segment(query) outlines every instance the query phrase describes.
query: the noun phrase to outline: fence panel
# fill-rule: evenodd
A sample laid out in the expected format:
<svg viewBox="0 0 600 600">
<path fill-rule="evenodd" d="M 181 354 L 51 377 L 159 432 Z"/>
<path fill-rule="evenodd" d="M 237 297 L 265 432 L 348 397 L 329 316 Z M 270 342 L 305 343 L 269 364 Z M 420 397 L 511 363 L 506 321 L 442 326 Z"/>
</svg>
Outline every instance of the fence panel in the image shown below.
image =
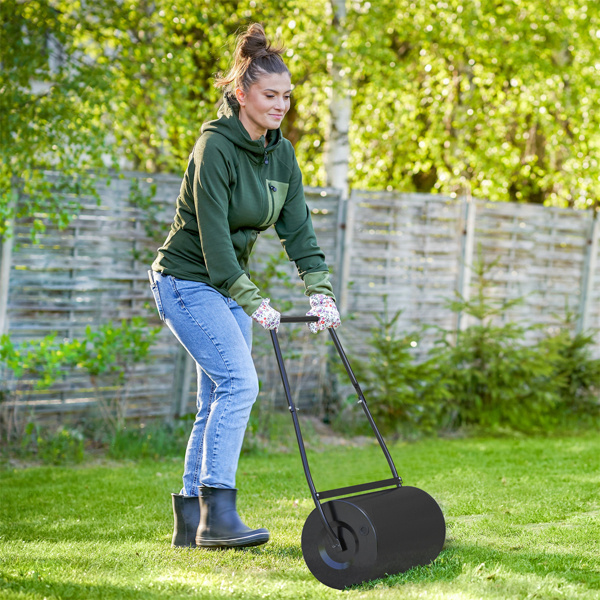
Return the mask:
<svg viewBox="0 0 600 600">
<path fill-rule="evenodd" d="M 165 175 L 131 174 L 98 187 L 101 204 L 90 198 L 80 198 L 83 206 L 79 216 L 62 232 L 49 225 L 36 244 L 32 244 L 28 236 L 29 222 L 16 222 L 13 251 L 8 272 L 6 329 L 14 343 L 42 338 L 55 333 L 59 339 L 82 337 L 87 326 L 95 328 L 109 321 L 119 322 L 137 315 L 147 316 L 152 327 L 160 324 L 148 284 L 147 270 L 156 250 L 167 235 L 180 185 L 180 177 Z M 169 417 L 181 412 L 194 412 L 196 377 L 192 371 L 188 390 L 181 390 L 182 360 L 189 363 L 189 358 L 165 326 L 151 350 L 151 364 L 137 366 L 128 383 L 128 415 L 138 417 Z M 76 369 L 64 374 L 60 382 L 46 390 L 35 390 L 33 380 L 16 391 L 17 404 L 22 413 L 34 413 L 46 419 L 71 420 L 88 414 L 96 404 L 98 393 L 107 400 L 117 391 L 108 385 L 98 390 L 93 387 L 88 376 Z M 303 351 L 310 340 L 296 331 L 287 348 L 287 354 L 305 358 L 289 368 L 300 405 L 312 405 L 319 401 L 324 369 L 323 350 Z M 331 263 L 335 266 L 336 213 L 339 195 L 335 190 L 308 189 L 306 193 L 316 231 Z M 263 330 L 256 330 L 255 355 L 262 383 L 262 395 L 279 404 L 277 389 L 282 386 L 273 373 L 269 350 L 270 338 Z M 134 179 L 143 193 L 148 193 L 151 185 L 156 186 L 155 202 L 159 207 L 158 218 L 163 224 L 156 239 L 149 237 L 143 226 L 141 210 L 129 201 Z M 285 261 L 281 267 L 296 284 L 291 288 L 276 289 L 274 298 L 294 300 L 294 311 L 306 311 L 309 306 L 294 265 Z M 270 254 L 282 252 L 281 244 L 270 231 L 257 243 L 254 259 L 257 266 L 267 261 Z M 179 388 L 179 397 L 173 394 Z"/>
<path fill-rule="evenodd" d="M 354 350 L 366 351 L 365 341 L 380 318 L 390 318 L 401 310 L 397 325 L 398 332 L 408 332 L 427 324 L 450 328 L 455 327 L 455 316 L 445 308 L 445 301 L 454 297 L 460 269 L 460 255 L 462 227 L 462 212 L 460 203 L 438 195 L 421 195 L 366 192 L 354 192 L 350 200 L 353 204 L 353 221 L 352 248 L 345 250 L 350 253 L 350 266 L 348 272 L 348 311 L 355 316 L 351 328 L 346 328 L 340 334 Z M 420 354 L 430 347 L 433 333 L 425 334 L 422 346 L 416 350 Z"/>
<path fill-rule="evenodd" d="M 446 303 L 459 291 L 472 296 L 477 283 L 468 270 L 479 257 L 492 266 L 489 275 L 492 292 L 498 299 L 524 298 L 524 302 L 507 310 L 501 319 L 543 325 L 546 330 L 557 326 L 567 307 L 577 316 L 571 327 L 600 328 L 600 259 L 599 228 L 590 213 L 532 205 L 491 203 L 483 200 L 452 199 L 438 195 L 354 191 L 342 212 L 339 190 L 307 188 L 306 193 L 319 243 L 325 252 L 345 312 L 340 337 L 352 355 L 365 355 L 371 328 L 401 310 L 397 331 L 406 333 L 428 324 L 450 329 L 469 324 L 467 319 L 450 311 Z M 99 187 L 100 205 L 92 198 L 81 198 L 82 212 L 63 232 L 49 225 L 35 246 L 28 240 L 28 222 L 16 222 L 14 241 L 4 242 L 0 265 L 0 321 L 15 343 L 55 333 L 60 338 L 74 338 L 110 320 L 118 322 L 136 315 L 148 316 L 152 327 L 160 324 L 150 292 L 146 272 L 158 246 L 163 242 L 171 221 L 180 184 L 179 176 L 132 173 Z M 166 418 L 194 410 L 196 379 L 188 357 L 164 325 L 146 365 L 138 365 L 129 382 L 129 416 Z M 319 408 L 328 389 L 325 336 L 308 335 L 306 327 L 283 326 L 280 330 L 293 390 L 299 406 Z M 114 388 L 94 389 L 87 376 L 75 369 L 49 390 L 20 389 L 17 398 L 18 410 L 49 420 L 69 420 L 90 414 L 98 392 L 107 399 L 116 393 Z M 259 237 L 250 269 L 260 280 L 267 264 L 276 264 L 281 277 L 266 288 L 275 308 L 290 302 L 289 314 L 303 314 L 310 308 L 294 264 L 279 256 L 283 250 L 272 228 Z M 284 403 L 268 334 L 256 328 L 253 351 L 261 383 L 261 400 L 271 407 Z M 154 186 L 160 233 L 154 239 L 144 229 L 142 210 L 129 200 L 136 187 L 146 194 Z M 437 334 L 429 330 L 415 349 L 416 356 L 424 356 Z M 348 214 L 348 222 L 339 224 L 340 215 Z M 600 339 L 594 351 L 600 357 Z"/>
</svg>

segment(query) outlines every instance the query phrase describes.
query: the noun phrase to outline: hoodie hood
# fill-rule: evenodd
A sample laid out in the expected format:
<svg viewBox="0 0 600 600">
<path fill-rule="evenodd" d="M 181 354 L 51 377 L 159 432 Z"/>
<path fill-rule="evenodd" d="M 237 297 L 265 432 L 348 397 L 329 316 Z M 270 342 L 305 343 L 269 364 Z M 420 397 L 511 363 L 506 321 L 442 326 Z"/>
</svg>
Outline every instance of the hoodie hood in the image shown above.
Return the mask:
<svg viewBox="0 0 600 600">
<path fill-rule="evenodd" d="M 201 133 L 210 132 L 217 132 L 225 137 L 234 144 L 252 155 L 256 155 L 257 159 L 261 159 L 268 153 L 272 152 L 280 143 L 283 137 L 280 128 L 273 130 L 269 130 L 268 136 L 269 140 L 266 148 L 263 135 L 257 140 L 252 140 L 241 122 L 239 118 L 239 106 L 236 100 L 225 94 L 223 100 L 223 102 L 218 111 L 218 118 L 214 120 L 204 123 L 201 129 Z"/>
</svg>

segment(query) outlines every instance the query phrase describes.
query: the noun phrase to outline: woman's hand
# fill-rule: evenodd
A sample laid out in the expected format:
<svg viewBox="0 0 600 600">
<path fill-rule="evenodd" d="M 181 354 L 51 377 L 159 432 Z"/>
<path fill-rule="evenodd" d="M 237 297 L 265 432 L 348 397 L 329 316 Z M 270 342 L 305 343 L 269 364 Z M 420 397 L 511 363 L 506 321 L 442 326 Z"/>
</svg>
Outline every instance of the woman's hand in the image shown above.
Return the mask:
<svg viewBox="0 0 600 600">
<path fill-rule="evenodd" d="M 252 318 L 264 328 L 268 330 L 274 329 L 277 332 L 280 322 L 281 314 L 269 305 L 271 299 L 263 299 L 263 300 L 258 309 L 252 314 Z"/>
<path fill-rule="evenodd" d="M 313 294 L 309 298 L 311 309 L 306 316 L 318 316 L 320 321 L 308 324 L 310 331 L 313 333 L 329 328 L 335 329 L 341 325 L 340 316 L 336 305 L 334 299 L 323 294 Z"/>
</svg>

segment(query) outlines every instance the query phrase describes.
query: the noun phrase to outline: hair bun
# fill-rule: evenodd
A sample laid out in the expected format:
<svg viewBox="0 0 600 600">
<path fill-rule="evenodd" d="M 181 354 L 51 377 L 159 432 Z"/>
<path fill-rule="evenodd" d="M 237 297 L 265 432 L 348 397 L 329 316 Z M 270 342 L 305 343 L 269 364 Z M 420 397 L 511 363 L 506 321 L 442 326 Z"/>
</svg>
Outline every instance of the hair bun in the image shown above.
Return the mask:
<svg viewBox="0 0 600 600">
<path fill-rule="evenodd" d="M 266 36 L 263 26 L 257 23 L 253 23 L 248 28 L 238 39 L 237 49 L 241 58 L 246 58 L 252 60 L 263 57 L 268 55 L 271 45 Z"/>
</svg>

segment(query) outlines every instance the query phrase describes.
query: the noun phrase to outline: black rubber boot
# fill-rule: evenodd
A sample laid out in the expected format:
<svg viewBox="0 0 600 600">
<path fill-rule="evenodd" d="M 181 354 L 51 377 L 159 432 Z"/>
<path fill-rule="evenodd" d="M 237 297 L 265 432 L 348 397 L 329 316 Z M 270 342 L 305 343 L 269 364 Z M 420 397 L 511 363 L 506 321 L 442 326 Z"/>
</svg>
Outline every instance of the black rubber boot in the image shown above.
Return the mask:
<svg viewBox="0 0 600 600">
<path fill-rule="evenodd" d="M 195 547 L 196 543 L 195 538 L 200 519 L 200 509 L 198 497 L 186 496 L 179 494 L 172 494 L 174 521 L 174 531 L 172 541 L 172 547 Z"/>
<path fill-rule="evenodd" d="M 201 516 L 196 538 L 196 545 L 200 547 L 237 547 L 254 546 L 266 543 L 269 539 L 269 531 L 263 528 L 252 530 L 243 523 L 236 510 L 236 489 L 227 489 L 204 487 L 199 487 L 199 503 Z"/>
</svg>

